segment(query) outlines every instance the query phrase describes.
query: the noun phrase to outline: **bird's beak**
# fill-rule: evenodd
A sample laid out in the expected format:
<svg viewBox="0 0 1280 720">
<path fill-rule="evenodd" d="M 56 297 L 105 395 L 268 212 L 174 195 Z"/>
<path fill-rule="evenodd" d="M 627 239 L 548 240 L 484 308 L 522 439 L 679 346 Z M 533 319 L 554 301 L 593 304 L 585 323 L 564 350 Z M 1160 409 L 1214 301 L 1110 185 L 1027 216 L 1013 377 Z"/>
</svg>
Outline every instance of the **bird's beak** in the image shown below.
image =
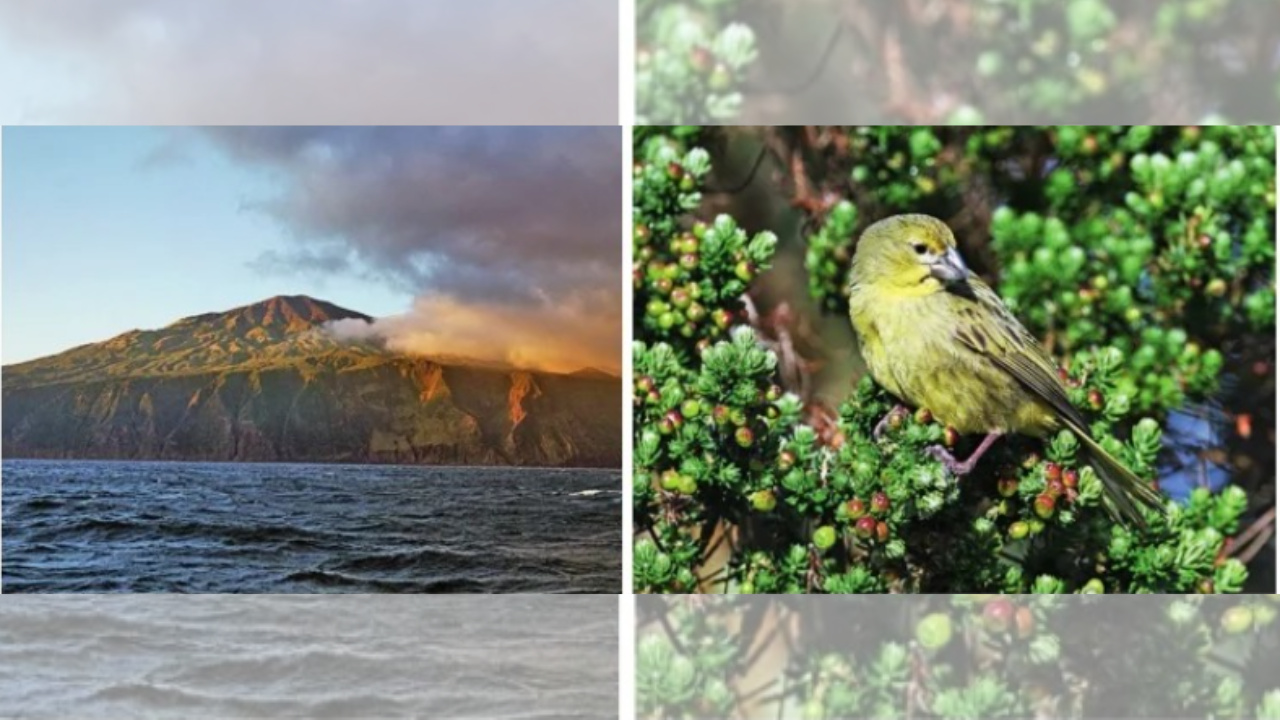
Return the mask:
<svg viewBox="0 0 1280 720">
<path fill-rule="evenodd" d="M 969 275 L 969 270 L 958 252 L 955 248 L 948 248 L 945 254 L 940 257 L 930 267 L 930 274 L 944 284 L 952 284 L 966 280 Z"/>
</svg>

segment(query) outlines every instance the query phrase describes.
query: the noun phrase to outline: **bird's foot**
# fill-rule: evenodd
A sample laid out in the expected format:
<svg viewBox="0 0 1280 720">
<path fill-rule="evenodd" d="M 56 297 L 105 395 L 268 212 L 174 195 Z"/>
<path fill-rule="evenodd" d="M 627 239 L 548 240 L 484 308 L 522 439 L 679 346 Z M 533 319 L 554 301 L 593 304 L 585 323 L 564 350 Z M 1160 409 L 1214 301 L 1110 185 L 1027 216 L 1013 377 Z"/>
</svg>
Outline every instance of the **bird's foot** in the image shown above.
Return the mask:
<svg viewBox="0 0 1280 720">
<path fill-rule="evenodd" d="M 905 419 L 909 411 L 904 405 L 898 404 L 892 409 L 878 422 L 873 431 L 873 439 L 879 441 L 888 429 L 891 422 L 895 417 Z"/>
<path fill-rule="evenodd" d="M 996 431 L 987 433 L 977 449 L 964 461 L 957 460 L 944 446 L 938 445 L 931 446 L 925 449 L 925 453 L 938 461 L 957 479 L 963 477 L 973 471 L 981 457 L 985 454 L 995 441 L 1001 437 L 1003 433 Z"/>
<path fill-rule="evenodd" d="M 976 457 L 971 457 L 964 461 L 957 460 L 946 448 L 940 445 L 934 445 L 925 449 L 926 454 L 941 463 L 952 476 L 959 478 L 966 476 L 976 467 Z"/>
</svg>

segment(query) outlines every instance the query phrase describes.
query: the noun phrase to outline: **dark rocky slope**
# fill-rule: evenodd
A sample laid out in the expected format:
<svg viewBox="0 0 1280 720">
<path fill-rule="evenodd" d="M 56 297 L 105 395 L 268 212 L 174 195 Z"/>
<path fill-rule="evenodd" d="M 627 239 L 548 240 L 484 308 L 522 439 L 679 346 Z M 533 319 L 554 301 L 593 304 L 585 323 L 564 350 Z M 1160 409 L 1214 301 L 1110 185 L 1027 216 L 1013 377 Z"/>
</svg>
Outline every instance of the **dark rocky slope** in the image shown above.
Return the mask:
<svg viewBox="0 0 1280 720">
<path fill-rule="evenodd" d="M 368 317 L 304 297 L 277 298 L 224 313 L 195 316 L 156 331 L 134 331 L 105 342 L 76 348 L 59 355 L 3 368 L 3 453 L 5 457 L 360 462 L 619 467 L 621 462 L 621 380 L 595 371 L 566 375 L 444 363 L 392 354 L 372 344 L 339 342 L 322 329 L 328 321 Z"/>
</svg>

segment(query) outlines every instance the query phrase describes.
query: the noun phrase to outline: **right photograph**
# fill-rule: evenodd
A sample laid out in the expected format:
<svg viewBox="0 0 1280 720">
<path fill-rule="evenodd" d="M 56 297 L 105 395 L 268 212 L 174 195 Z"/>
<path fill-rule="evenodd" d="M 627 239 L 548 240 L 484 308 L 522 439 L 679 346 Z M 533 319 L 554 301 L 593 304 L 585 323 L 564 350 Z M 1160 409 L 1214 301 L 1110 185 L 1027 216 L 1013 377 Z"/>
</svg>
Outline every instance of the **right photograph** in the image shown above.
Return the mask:
<svg viewBox="0 0 1280 720">
<path fill-rule="evenodd" d="M 637 127 L 634 132 L 633 343 L 633 586 L 635 593 L 792 594 L 907 593 L 1275 593 L 1276 129 L 1264 126 L 734 127 Z"/>
</svg>

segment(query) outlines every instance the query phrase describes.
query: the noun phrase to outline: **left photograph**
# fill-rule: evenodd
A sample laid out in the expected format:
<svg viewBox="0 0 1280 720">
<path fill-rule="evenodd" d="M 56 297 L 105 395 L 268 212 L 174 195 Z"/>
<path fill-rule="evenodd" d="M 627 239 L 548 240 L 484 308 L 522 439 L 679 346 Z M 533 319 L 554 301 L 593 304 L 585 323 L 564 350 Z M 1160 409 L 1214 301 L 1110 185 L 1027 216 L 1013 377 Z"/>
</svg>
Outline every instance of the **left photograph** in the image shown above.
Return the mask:
<svg viewBox="0 0 1280 720">
<path fill-rule="evenodd" d="M 234 127 L 5 128 L 3 132 L 3 592 L 13 593 L 620 593 L 622 453 L 621 317 L 622 129 L 617 127 Z"/>
</svg>

